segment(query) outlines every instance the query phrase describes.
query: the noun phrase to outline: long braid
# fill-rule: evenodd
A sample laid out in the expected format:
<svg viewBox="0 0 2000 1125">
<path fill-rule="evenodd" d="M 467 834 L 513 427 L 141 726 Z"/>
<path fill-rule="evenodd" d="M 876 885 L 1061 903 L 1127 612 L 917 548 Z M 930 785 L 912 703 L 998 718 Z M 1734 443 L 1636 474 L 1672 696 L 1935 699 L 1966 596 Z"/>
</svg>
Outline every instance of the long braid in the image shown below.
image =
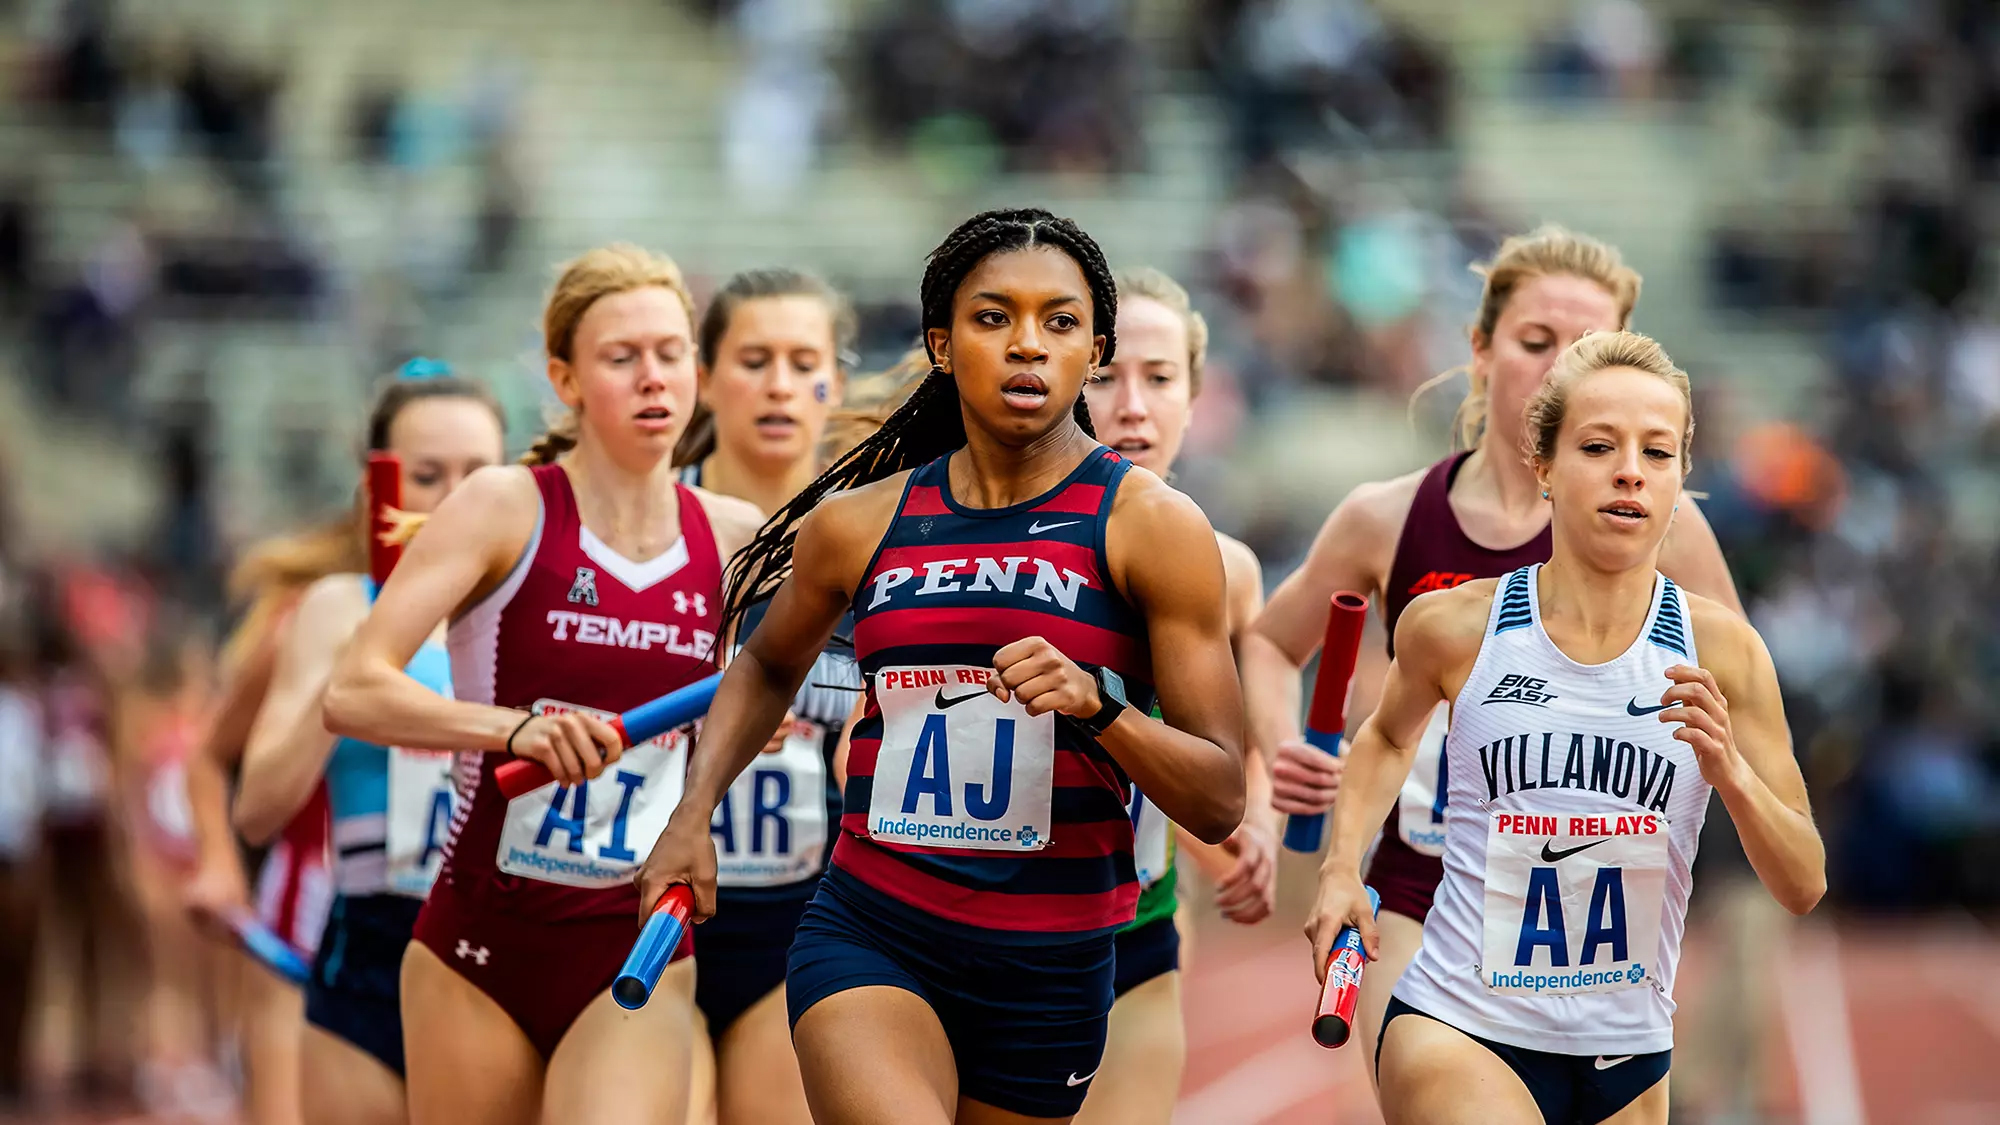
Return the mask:
<svg viewBox="0 0 2000 1125">
<path fill-rule="evenodd" d="M 880 428 L 835 462 L 767 521 L 751 541 L 731 559 L 726 578 L 727 598 L 722 631 L 728 636 L 748 607 L 773 595 L 791 571 L 798 523 L 828 494 L 882 480 L 957 450 L 966 443 L 963 415 L 953 377 L 938 367 L 927 336 L 930 328 L 950 328 L 956 291 L 979 263 L 992 254 L 1044 246 L 1060 250 L 1075 261 L 1087 281 L 1092 303 L 1092 333 L 1106 339 L 1100 362 L 1110 362 L 1115 345 L 1117 286 L 1104 255 L 1093 239 L 1074 223 L 1040 208 L 986 211 L 963 222 L 929 256 L 919 291 L 926 348 L 933 364 L 930 374 Z M 1081 393 L 1073 407 L 1073 419 L 1089 436 L 1096 436 Z"/>
</svg>

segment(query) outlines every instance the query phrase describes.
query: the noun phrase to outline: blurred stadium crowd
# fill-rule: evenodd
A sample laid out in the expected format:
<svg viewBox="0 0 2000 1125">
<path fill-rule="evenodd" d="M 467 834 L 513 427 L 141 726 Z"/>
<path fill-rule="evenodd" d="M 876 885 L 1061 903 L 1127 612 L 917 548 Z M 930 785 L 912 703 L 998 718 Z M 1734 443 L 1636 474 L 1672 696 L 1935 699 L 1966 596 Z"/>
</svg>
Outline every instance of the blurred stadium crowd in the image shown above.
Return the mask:
<svg viewBox="0 0 2000 1125">
<path fill-rule="evenodd" d="M 1773 399 L 1756 364 L 1705 339 L 1665 339 L 1696 375 L 1696 482 L 1755 620 L 1773 649 L 1831 855 L 1833 896 L 1843 911 L 1992 911 L 2000 899 L 2000 396 L 2000 13 L 1978 0 L 1582 1 L 1554 6 L 1506 56 L 1465 47 L 1436 4 L 1325 0 L 689 0 L 684 23 L 733 59 L 713 159 L 726 181 L 781 208 L 855 146 L 908 170 L 912 191 L 990 179 L 1107 194 L 1153 174 L 1148 108 L 1164 84 L 1210 108 L 1225 143 L 1205 155 L 1226 187 L 1187 259 L 1159 263 L 1185 275 L 1215 327 L 1210 372 L 1184 483 L 1283 576 L 1345 485 L 1280 480 L 1283 460 L 1256 454 L 1287 417 L 1311 416 L 1330 442 L 1361 442 L 1341 429 L 1398 417 L 1419 383 L 1460 361 L 1475 279 L 1464 270 L 1507 233 L 1549 218 L 1484 185 L 1467 156 L 1469 111 L 1488 98 L 1552 116 L 1586 111 L 1716 129 L 1756 118 L 1759 146 L 1787 176 L 1712 206 L 1692 233 L 1688 326 L 1782 331 L 1815 359 Z M 140 1059 L 149 1097 L 199 1104 L 210 1092 L 169 1049 L 202 1014 L 198 976 L 159 873 L 173 860 L 137 831 L 160 765 L 183 750 L 212 695 L 215 646 L 231 614 L 224 576 L 251 538 L 283 528 L 235 514 L 241 487 L 222 471 L 231 407 L 196 364 L 170 394 L 140 391 L 164 326 L 297 322 L 352 339 L 352 369 L 316 375 L 353 392 L 416 351 L 482 287 L 544 276 L 535 216 L 591 204 L 587 191 L 556 200 L 528 128 L 535 76 L 500 54 L 454 83 L 387 68 L 341 88 L 338 163 L 405 234 L 398 254 L 357 266 L 300 207 L 288 102 L 315 44 L 305 8 L 262 49 L 113 0 L 0 0 L 0 369 L 24 403 L 0 439 L 0 1094 L 0 1108 L 23 1091 L 29 969 L 119 997 L 80 995 L 56 1082 L 124 1089 Z M 23 491 L 50 433 L 95 435 L 150 481 L 138 526 L 100 534 L 37 527 Z M 291 427 L 263 464 L 264 511 L 304 518 L 352 487 L 345 429 L 319 417 Z M 193 203 L 129 208 L 81 243 L 65 233 L 66 188 L 37 153 L 85 151 L 137 182 L 200 183 Z M 915 259 L 898 286 L 850 277 L 866 317 L 866 366 L 882 367 L 912 339 Z M 1440 451 L 1455 392 L 1448 386 L 1419 400 L 1411 449 Z M 1816 182 L 1837 150 L 1862 171 L 1837 194 Z M 533 364 L 515 364 L 509 402 L 533 414 Z M 153 998 L 136 1023 L 111 1017 L 142 991 Z M 1303 489 L 1317 504 L 1244 500 Z M 1408 191 L 1392 170 L 1411 166 L 1429 190 Z"/>
</svg>

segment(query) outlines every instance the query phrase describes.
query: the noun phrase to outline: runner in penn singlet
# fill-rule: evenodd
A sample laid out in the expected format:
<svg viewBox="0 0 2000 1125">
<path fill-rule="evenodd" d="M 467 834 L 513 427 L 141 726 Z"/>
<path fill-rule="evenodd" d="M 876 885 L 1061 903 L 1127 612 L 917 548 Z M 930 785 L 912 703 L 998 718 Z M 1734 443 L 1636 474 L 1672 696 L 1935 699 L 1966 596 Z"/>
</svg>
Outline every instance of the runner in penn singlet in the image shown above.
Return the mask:
<svg viewBox="0 0 2000 1125">
<path fill-rule="evenodd" d="M 599 778 L 573 788 L 552 784 L 508 802 L 492 777 L 505 756 L 470 752 L 459 757 L 460 823 L 446 854 L 444 869 L 417 923 L 415 939 L 500 1004 L 547 1058 L 584 1007 L 609 988 L 638 931 L 638 899 L 629 879 L 679 799 L 685 766 L 686 734 L 678 730 L 631 748 Z M 685 486 L 678 488 L 682 536 L 669 551 L 640 564 L 614 553 L 580 522 L 568 475 L 559 465 L 538 465 L 531 470 L 543 504 L 539 525 L 508 581 L 449 627 L 454 695 L 460 700 L 541 713 L 583 709 L 607 718 L 714 672 L 720 616 L 721 563 L 703 506 Z"/>
</svg>

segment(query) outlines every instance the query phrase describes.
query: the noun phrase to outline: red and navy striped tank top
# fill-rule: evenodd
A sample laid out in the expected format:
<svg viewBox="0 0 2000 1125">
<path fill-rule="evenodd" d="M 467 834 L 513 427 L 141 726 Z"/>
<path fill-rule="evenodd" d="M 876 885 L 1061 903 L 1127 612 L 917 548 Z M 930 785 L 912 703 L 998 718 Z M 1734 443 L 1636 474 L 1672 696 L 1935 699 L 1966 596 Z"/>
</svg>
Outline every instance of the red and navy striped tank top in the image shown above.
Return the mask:
<svg viewBox="0 0 2000 1125">
<path fill-rule="evenodd" d="M 1128 778 L 1107 752 L 1075 723 L 1056 714 L 1029 717 L 1016 701 L 1003 704 L 983 687 L 995 652 L 1014 641 L 1039 635 L 1085 669 L 1101 665 L 1122 678 L 1130 704 L 1145 713 L 1153 699 L 1150 652 L 1143 619 L 1110 582 L 1104 535 L 1116 491 L 1131 463 L 1100 445 L 1063 481 L 1038 498 L 999 509 L 970 509 L 951 497 L 945 456 L 912 472 L 897 512 L 853 599 L 855 646 L 867 686 L 864 713 L 852 736 L 841 833 L 832 858 L 835 873 L 936 920 L 977 930 L 985 940 L 1017 944 L 1079 940 L 1108 933 L 1132 919 L 1137 897 L 1132 825 L 1124 807 Z"/>
</svg>

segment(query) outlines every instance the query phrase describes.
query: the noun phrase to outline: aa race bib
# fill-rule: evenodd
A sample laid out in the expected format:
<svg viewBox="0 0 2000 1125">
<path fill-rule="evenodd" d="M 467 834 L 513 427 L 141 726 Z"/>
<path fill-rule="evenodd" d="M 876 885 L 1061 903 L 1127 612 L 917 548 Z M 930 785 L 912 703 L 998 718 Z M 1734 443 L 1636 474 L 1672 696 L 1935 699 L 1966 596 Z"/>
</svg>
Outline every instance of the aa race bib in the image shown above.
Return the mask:
<svg viewBox="0 0 2000 1125">
<path fill-rule="evenodd" d="M 1550 995 L 1611 992 L 1640 986 L 1657 967 L 1669 850 L 1669 821 L 1657 814 L 1579 816 L 1523 812 L 1490 813 L 1483 912 L 1482 977 L 1490 992 L 1519 995 Z"/>
<path fill-rule="evenodd" d="M 388 800 L 386 824 L 387 887 L 390 892 L 414 898 L 425 898 L 442 865 L 444 847 L 451 833 L 455 796 L 453 780 L 454 753 L 390 747 L 388 751 Z"/>
<path fill-rule="evenodd" d="M 1448 791 L 1447 758 L 1444 749 L 1450 725 L 1450 704 L 1441 702 L 1435 709 L 1418 745 L 1410 771 L 1400 791 L 1398 801 L 1398 835 L 1412 850 L 1424 855 L 1438 857 L 1443 855 L 1445 843 L 1444 816 Z"/>
<path fill-rule="evenodd" d="M 627 749 L 619 760 L 594 779 L 571 788 L 553 782 L 508 803 L 496 859 L 497 869 L 508 874 L 575 887 L 602 888 L 624 885 L 645 858 L 670 817 L 684 788 L 687 747 L 686 735 L 679 729 Z M 535 715 L 578 711 L 609 719 L 613 714 L 546 699 L 534 703 Z"/>
<path fill-rule="evenodd" d="M 868 820 L 869 835 L 879 840 L 920 846 L 1020 852 L 1047 847 L 1051 820 L 1054 762 L 1054 712 L 1031 717 L 1018 701 L 1003 702 L 985 689 L 990 668 L 974 666 L 922 666 L 879 670 L 874 686 L 883 721 L 882 739 L 874 770 Z"/>
<path fill-rule="evenodd" d="M 825 727 L 801 720 L 776 753 L 761 754 L 734 781 L 716 811 L 710 827 L 717 853 L 719 885 L 743 887 L 788 885 L 814 877 L 821 868 L 828 831 L 824 746 Z"/>
</svg>

